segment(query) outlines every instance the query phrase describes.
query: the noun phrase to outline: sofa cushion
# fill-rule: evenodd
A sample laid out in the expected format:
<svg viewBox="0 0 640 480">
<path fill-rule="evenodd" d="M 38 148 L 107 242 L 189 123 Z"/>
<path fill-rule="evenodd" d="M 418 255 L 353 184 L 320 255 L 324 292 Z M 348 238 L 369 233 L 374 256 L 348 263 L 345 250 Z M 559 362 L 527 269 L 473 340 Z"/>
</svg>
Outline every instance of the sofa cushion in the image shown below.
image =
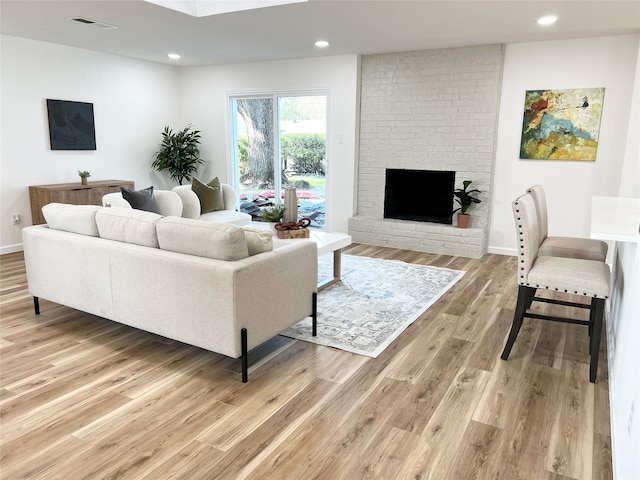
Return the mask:
<svg viewBox="0 0 640 480">
<path fill-rule="evenodd" d="M 113 208 L 101 208 L 96 214 L 96 221 L 100 237 L 113 240 L 145 246 L 157 248 L 159 246 L 156 231 L 156 223 L 164 217 L 152 212 L 142 211 L 133 209 Z"/>
<path fill-rule="evenodd" d="M 247 243 L 249 255 L 250 256 L 273 250 L 273 233 L 268 230 L 245 227 L 243 227 L 244 232 Z"/>
<path fill-rule="evenodd" d="M 205 184 L 194 177 L 192 180 L 192 190 L 195 192 L 199 199 L 201 207 L 201 214 L 224 209 L 224 199 L 221 184 L 218 177 L 216 177 L 207 184 Z"/>
<path fill-rule="evenodd" d="M 219 210 L 217 211 L 211 212 L 204 214 L 199 217 L 199 220 L 218 223 L 224 223 L 233 224 L 239 226 L 250 225 L 251 221 L 251 215 L 233 210 Z"/>
<path fill-rule="evenodd" d="M 122 187 L 121 188 L 121 192 L 124 199 L 130 204 L 133 209 L 147 211 L 155 213 L 159 213 L 153 191 L 153 186 L 148 187 L 148 188 L 140 190 L 132 190 Z"/>
<path fill-rule="evenodd" d="M 164 218 L 157 223 L 157 232 L 160 249 L 221 260 L 232 261 L 247 258 L 249 254 L 244 232 L 240 227 L 228 224 L 207 222 L 198 220 L 170 216 Z"/>
<path fill-rule="evenodd" d="M 50 228 L 85 235 L 98 237 L 99 233 L 96 221 L 96 212 L 103 207 L 92 205 L 74 205 L 58 203 L 51 203 L 42 207 L 42 212 L 47 224 Z"/>
</svg>

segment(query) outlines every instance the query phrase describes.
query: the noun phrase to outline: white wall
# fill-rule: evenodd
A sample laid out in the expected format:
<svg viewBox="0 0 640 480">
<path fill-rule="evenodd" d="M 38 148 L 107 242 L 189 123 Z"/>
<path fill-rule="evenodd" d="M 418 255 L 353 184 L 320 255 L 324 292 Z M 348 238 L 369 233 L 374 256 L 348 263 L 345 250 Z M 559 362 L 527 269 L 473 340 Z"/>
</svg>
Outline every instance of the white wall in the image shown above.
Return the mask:
<svg viewBox="0 0 640 480">
<path fill-rule="evenodd" d="M 615 478 L 621 480 L 640 479 L 640 377 L 637 370 L 640 360 L 640 300 L 640 243 L 625 243 L 617 243 L 614 284 L 607 324 L 608 355 L 612 442 L 612 453 Z M 640 198 L 640 50 L 637 58 L 635 87 L 631 101 L 631 115 L 619 196 Z"/>
<path fill-rule="evenodd" d="M 621 480 L 634 480 L 640 478 L 640 377 L 638 373 L 640 362 L 640 321 L 640 295 L 640 243 L 625 243 L 617 243 L 617 253 L 612 297 L 610 303 L 614 308 L 607 314 L 607 326 L 608 356 L 612 455 L 615 478 Z"/>
<path fill-rule="evenodd" d="M 532 185 L 539 184 L 545 187 L 549 211 L 549 232 L 553 235 L 579 236 L 588 237 L 590 229 L 590 205 L 592 195 L 617 196 L 619 190 L 627 137 L 639 39 L 637 35 L 506 45 L 494 174 L 494 192 L 490 224 L 489 253 L 516 254 L 516 241 L 510 202 Z M 582 87 L 606 87 L 596 162 L 545 161 L 541 160 L 518 160 L 525 91 L 537 89 L 565 89 Z"/>
<path fill-rule="evenodd" d="M 619 195 L 625 197 L 640 197 L 640 49 L 639 47 L 636 62 L 636 68 L 633 94 L 630 101 L 631 107 L 631 112 L 628 127 L 628 133 L 621 179 Z"/>
<path fill-rule="evenodd" d="M 327 211 L 327 231 L 347 231 L 348 218 L 353 215 L 354 193 L 354 173 L 358 106 L 357 97 L 359 78 L 359 56 L 353 55 L 299 60 L 218 66 L 185 67 L 181 69 L 178 95 L 180 99 L 179 128 L 191 123 L 202 132 L 201 154 L 208 164 L 201 173 L 205 180 L 218 176 L 225 181 L 230 181 L 229 162 L 227 147 L 228 121 L 227 96 L 231 93 L 283 92 L 327 89 L 331 91 L 329 110 L 329 125 L 334 128 L 328 132 Z"/>
<path fill-rule="evenodd" d="M 3 35 L 1 41 L 2 68 L 1 73 L 1 137 L 0 254 L 21 249 L 21 227 L 31 225 L 28 185 L 79 182 L 77 170 L 90 170 L 92 180 L 122 179 L 135 181 L 136 187 L 145 187 L 151 184 L 159 188 L 170 184 L 152 171 L 150 165 L 161 139 L 160 133 L 165 125 L 172 122 L 177 116 L 177 101 L 178 71 L 176 67 Z M 94 104 L 97 151 L 54 151 L 50 150 L 46 98 L 89 102 Z M 22 214 L 22 225 L 12 226 L 10 216 L 13 212 Z"/>
</svg>

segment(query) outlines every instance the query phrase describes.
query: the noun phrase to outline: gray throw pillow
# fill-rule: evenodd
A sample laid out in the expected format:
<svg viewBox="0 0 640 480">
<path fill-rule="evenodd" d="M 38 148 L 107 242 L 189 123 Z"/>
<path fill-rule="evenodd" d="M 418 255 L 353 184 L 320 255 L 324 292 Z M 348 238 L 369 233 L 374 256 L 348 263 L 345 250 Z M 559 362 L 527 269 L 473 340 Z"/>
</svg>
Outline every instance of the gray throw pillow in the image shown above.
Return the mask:
<svg viewBox="0 0 640 480">
<path fill-rule="evenodd" d="M 224 199 L 221 184 L 218 177 L 216 177 L 207 184 L 203 183 L 194 177 L 192 180 L 192 189 L 199 199 L 201 206 L 201 214 L 219 210 L 224 210 Z"/>
<path fill-rule="evenodd" d="M 122 187 L 121 188 L 121 192 L 124 199 L 130 204 L 133 209 L 147 211 L 155 213 L 159 213 L 155 198 L 153 192 L 153 186 L 148 187 L 148 188 L 140 190 L 132 190 Z"/>
</svg>

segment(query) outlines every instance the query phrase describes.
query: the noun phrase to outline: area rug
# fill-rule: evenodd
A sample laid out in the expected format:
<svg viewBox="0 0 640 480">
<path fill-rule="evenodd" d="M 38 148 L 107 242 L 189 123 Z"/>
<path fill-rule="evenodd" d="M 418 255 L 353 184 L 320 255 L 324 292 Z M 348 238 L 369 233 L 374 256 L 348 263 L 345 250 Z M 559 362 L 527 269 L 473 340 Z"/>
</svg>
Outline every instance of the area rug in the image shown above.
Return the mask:
<svg viewBox="0 0 640 480">
<path fill-rule="evenodd" d="M 314 343 L 324 345 L 375 358 L 396 338 L 464 275 L 465 271 L 413 264 L 395 260 L 389 260 L 342 254 L 342 280 L 318 293 L 318 330 L 316 338 L 311 335 L 311 318 L 304 320 L 282 332 L 281 335 Z M 319 278 L 332 278 L 332 255 L 326 255 L 319 259 Z"/>
</svg>

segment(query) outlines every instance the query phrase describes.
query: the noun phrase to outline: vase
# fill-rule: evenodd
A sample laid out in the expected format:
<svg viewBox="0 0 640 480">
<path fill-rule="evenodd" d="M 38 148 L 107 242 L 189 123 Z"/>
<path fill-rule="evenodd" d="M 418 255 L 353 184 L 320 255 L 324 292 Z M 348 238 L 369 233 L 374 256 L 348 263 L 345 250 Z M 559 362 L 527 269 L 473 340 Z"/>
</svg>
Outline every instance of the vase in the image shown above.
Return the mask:
<svg viewBox="0 0 640 480">
<path fill-rule="evenodd" d="M 470 214 L 466 214 L 458 213 L 457 218 L 457 226 L 460 228 L 467 228 L 470 220 Z"/>
<path fill-rule="evenodd" d="M 283 221 L 286 223 L 291 222 L 296 223 L 298 220 L 298 212 L 297 197 L 296 188 L 292 187 L 286 187 L 284 191 L 284 208 Z"/>
<path fill-rule="evenodd" d="M 85 177 L 81 177 L 81 184 L 83 185 L 87 185 L 87 178 Z"/>
</svg>

